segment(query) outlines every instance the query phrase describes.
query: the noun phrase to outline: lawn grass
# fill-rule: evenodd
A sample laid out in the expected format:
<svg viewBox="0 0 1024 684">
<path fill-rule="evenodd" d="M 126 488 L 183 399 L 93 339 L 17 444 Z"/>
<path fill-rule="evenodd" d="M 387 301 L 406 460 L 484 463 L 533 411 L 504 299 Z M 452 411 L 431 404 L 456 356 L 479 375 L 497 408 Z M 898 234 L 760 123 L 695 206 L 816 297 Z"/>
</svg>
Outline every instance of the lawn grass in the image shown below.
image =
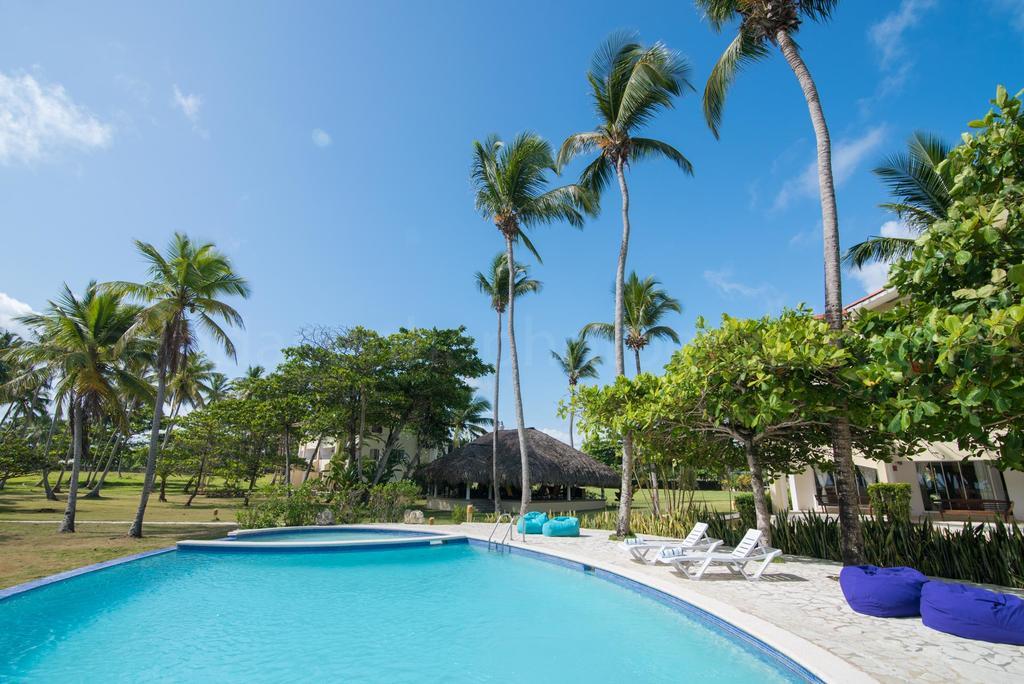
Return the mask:
<svg viewBox="0 0 1024 684">
<path fill-rule="evenodd" d="M 145 551 L 171 546 L 180 539 L 223 537 L 227 528 L 200 526 L 151 526 L 146 529 L 146 536 L 140 540 L 125 536 L 126 529 L 113 525 L 98 523 L 78 523 L 76 532 L 63 534 L 56 532 L 56 525 L 0 522 L 0 589 L 90 564 Z"/>
<path fill-rule="evenodd" d="M 730 491 L 699 490 L 692 493 L 694 505 L 699 507 L 702 503 L 712 510 L 727 512 L 731 511 L 731 496 Z M 634 490 L 633 511 L 648 513 L 652 511 L 651 494 L 651 489 Z M 613 489 L 605 489 L 605 498 L 609 507 L 617 509 L 618 503 L 615 498 L 617 490 Z M 664 508 L 668 499 L 668 490 L 659 489 L 659 497 Z M 596 496 L 600 496 L 600 489 L 594 488 L 588 488 L 588 492 Z"/>
<path fill-rule="evenodd" d="M 75 533 L 61 534 L 56 531 L 66 503 L 66 490 L 58 495 L 59 501 L 47 501 L 41 487 L 35 487 L 39 475 L 12 479 L 0 492 L 0 587 L 5 587 L 89 564 L 144 551 L 170 546 L 180 539 L 221 537 L 231 528 L 227 526 L 208 526 L 188 523 L 235 522 L 235 511 L 244 504 L 242 498 L 218 498 L 196 497 L 191 507 L 185 506 L 188 496 L 181 492 L 188 478 L 169 478 L 166 502 L 160 502 L 155 491 L 148 501 L 146 522 L 174 522 L 174 526 L 144 525 L 144 539 L 131 539 L 126 536 L 130 521 L 134 518 L 141 491 L 142 475 L 126 472 L 122 478 L 111 472 L 98 500 L 78 499 Z M 120 521 L 124 524 L 105 524 L 91 521 Z M 15 523 L 15 519 L 33 523 Z"/>
<path fill-rule="evenodd" d="M 244 504 L 243 498 L 221 498 L 197 496 L 190 507 L 185 507 L 188 497 L 182 490 L 187 481 L 186 477 L 173 477 L 168 479 L 167 502 L 158 501 L 158 492 L 152 493 L 147 507 L 146 520 L 166 522 L 235 522 L 235 511 Z M 35 486 L 39 479 L 38 475 L 11 479 L 0 493 L 0 520 L 45 520 L 60 521 L 66 502 L 66 480 L 63 493 L 58 494 L 59 501 L 48 501 L 43 494 L 43 488 Z M 82 521 L 96 520 L 131 521 L 134 517 L 141 492 L 142 474 L 126 473 L 122 478 L 111 472 L 104 486 L 100 500 L 78 498 L 76 519 Z"/>
</svg>

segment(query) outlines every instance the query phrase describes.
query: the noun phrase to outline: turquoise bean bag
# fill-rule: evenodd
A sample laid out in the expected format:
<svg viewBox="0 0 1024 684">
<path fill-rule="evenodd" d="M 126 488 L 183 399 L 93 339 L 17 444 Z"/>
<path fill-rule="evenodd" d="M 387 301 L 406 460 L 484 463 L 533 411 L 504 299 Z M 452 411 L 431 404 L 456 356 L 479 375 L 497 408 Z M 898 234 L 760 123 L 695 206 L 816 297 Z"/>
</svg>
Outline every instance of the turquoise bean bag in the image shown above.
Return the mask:
<svg viewBox="0 0 1024 684">
<path fill-rule="evenodd" d="M 558 516 L 543 524 L 542 529 L 542 535 L 552 537 L 578 537 L 580 529 L 579 521 L 576 517 Z"/>
<path fill-rule="evenodd" d="M 519 519 L 517 526 L 518 532 L 526 534 L 541 534 L 544 524 L 548 522 L 548 518 L 546 514 L 540 511 L 531 511 Z"/>
</svg>

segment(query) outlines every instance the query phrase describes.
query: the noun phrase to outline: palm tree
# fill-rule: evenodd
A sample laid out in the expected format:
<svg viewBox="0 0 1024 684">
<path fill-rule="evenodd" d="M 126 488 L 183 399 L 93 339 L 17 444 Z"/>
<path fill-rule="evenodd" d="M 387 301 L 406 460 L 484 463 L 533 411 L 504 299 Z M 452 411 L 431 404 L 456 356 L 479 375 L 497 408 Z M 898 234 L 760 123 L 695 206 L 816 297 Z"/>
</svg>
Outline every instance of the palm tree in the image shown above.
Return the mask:
<svg viewBox="0 0 1024 684">
<path fill-rule="evenodd" d="M 839 227 L 831 159 L 831 144 L 828 129 L 816 85 L 793 37 L 804 20 L 826 22 L 840 0 L 695 0 L 697 7 L 704 11 L 712 27 L 718 32 L 729 22 L 739 20 L 738 33 L 713 68 L 705 88 L 703 103 L 705 118 L 713 133 L 718 136 L 726 94 L 741 65 L 760 59 L 768 55 L 770 46 L 778 47 L 797 79 L 805 97 L 817 143 L 817 165 L 823 229 L 825 283 L 825 318 L 835 331 L 844 326 L 843 315 Z M 844 564 L 861 564 L 864 558 L 863 541 L 857 507 L 858 503 L 853 461 L 851 431 L 848 416 L 840 415 L 832 423 L 834 472 L 839 503 L 842 556 Z"/>
<path fill-rule="evenodd" d="M 76 297 L 66 285 L 58 300 L 50 302 L 45 313 L 23 316 L 18 320 L 36 330 L 37 341 L 24 345 L 21 353 L 28 365 L 44 367 L 55 380 L 54 400 L 57 405 L 68 404 L 72 425 L 72 470 L 65 513 L 59 528 L 59 532 L 74 532 L 80 469 L 88 420 L 106 414 L 118 425 L 125 424 L 120 389 L 136 397 L 146 397 L 150 388 L 128 369 L 149 355 L 144 339 L 134 338 L 124 344 L 123 337 L 134 323 L 140 308 L 126 305 L 117 293 L 99 291 L 95 283 L 90 283 L 82 297 Z M 30 372 L 20 379 L 29 380 Z"/>
<path fill-rule="evenodd" d="M 677 344 L 681 341 L 674 329 L 661 323 L 665 316 L 672 312 L 681 313 L 682 309 L 679 301 L 660 288 L 660 283 L 653 275 L 641 280 L 634 270 L 625 283 L 624 292 L 624 344 L 634 352 L 636 374 L 641 373 L 640 353 L 653 339 L 667 339 Z M 596 322 L 585 325 L 582 331 L 584 335 L 594 334 L 610 341 L 614 341 L 614 325 L 609 323 Z"/>
<path fill-rule="evenodd" d="M 234 272 L 228 258 L 217 250 L 212 243 L 196 244 L 184 234 L 176 233 L 171 240 L 166 256 L 151 244 L 136 240 L 136 247 L 148 263 L 149 279 L 145 283 L 117 282 L 107 285 L 112 291 L 126 294 L 146 303 L 126 336 L 126 340 L 144 331 L 151 332 L 159 339 L 156 362 L 157 384 L 144 483 L 137 512 L 129 532 L 132 537 L 140 537 L 149 495 L 153 485 L 159 449 L 159 437 L 168 382 L 183 365 L 194 346 L 197 326 L 213 338 L 231 358 L 235 358 L 235 347 L 218 321 L 243 328 L 243 319 L 235 309 L 220 299 L 226 295 L 248 297 L 250 291 L 248 283 Z"/>
<path fill-rule="evenodd" d="M 893 212 L 915 233 L 921 233 L 936 221 L 946 218 L 951 203 L 950 192 L 953 183 L 948 166 L 940 167 L 940 163 L 948 157 L 951 148 L 938 137 L 927 133 L 915 132 L 908 140 L 906 154 L 894 154 L 873 171 L 883 180 L 896 201 L 880 205 Z M 903 237 L 872 236 L 867 240 L 851 247 L 843 257 L 847 265 L 859 268 L 873 261 L 891 262 L 909 257 L 915 246 L 916 239 Z"/>
<path fill-rule="evenodd" d="M 584 334 L 580 334 L 577 338 L 566 337 L 564 354 L 560 354 L 553 349 L 550 353 L 568 379 L 570 399 L 569 430 L 570 446 L 574 448 L 574 426 L 575 406 L 571 403 L 575 400 L 576 387 L 581 379 L 598 378 L 597 366 L 604 362 L 600 356 L 591 356 L 591 351 Z"/>
<path fill-rule="evenodd" d="M 485 415 L 491 408 L 491 402 L 483 397 L 467 395 L 467 402 L 452 416 L 452 428 L 451 445 L 453 449 L 486 433 L 487 427 L 493 425 L 493 420 Z"/>
<path fill-rule="evenodd" d="M 216 402 L 226 398 L 230 395 L 231 383 L 225 374 L 220 372 L 212 372 L 209 377 L 209 380 L 205 388 L 205 403 L 208 404 Z"/>
<path fill-rule="evenodd" d="M 651 121 L 658 112 L 673 107 L 673 98 L 692 86 L 689 81 L 689 67 L 682 57 L 661 43 L 646 47 L 638 43 L 633 33 L 615 33 L 595 53 L 588 78 L 600 123 L 595 130 L 570 135 L 563 143 L 557 159 L 560 167 L 579 154 L 595 151 L 599 154 L 581 173 L 580 184 L 597 195 L 609 186 L 613 170 L 618 182 L 622 204 L 622 236 L 619 247 L 615 286 L 614 340 L 616 375 L 625 376 L 623 344 L 624 284 L 630 232 L 629 193 L 625 172 L 629 163 L 660 157 L 675 163 L 685 174 L 693 175 L 692 165 L 679 151 L 666 142 L 634 135 L 638 130 Z M 619 514 L 616 533 L 621 536 L 628 535 L 632 493 L 632 436 L 628 434 L 623 437 L 623 475 Z"/>
<path fill-rule="evenodd" d="M 477 271 L 474 277 L 479 291 L 489 297 L 491 304 L 497 315 L 497 347 L 494 380 L 492 455 L 492 489 L 496 514 L 500 512 L 500 492 L 497 481 L 498 419 L 500 381 L 501 345 L 503 318 L 507 305 L 509 294 L 509 276 L 507 255 L 499 252 L 492 260 L 488 274 Z M 526 294 L 539 292 L 543 286 L 540 281 L 529 277 L 528 267 L 522 263 L 515 266 L 516 276 L 513 288 L 515 298 Z"/>
<path fill-rule="evenodd" d="M 259 381 L 263 379 L 265 374 L 265 368 L 260 365 L 249 365 L 244 375 L 236 379 L 231 382 L 231 389 L 242 399 L 248 399 L 252 397 Z"/>
<path fill-rule="evenodd" d="M 168 382 L 168 388 L 171 398 L 171 411 L 169 415 L 161 449 L 166 448 L 169 441 L 178 414 L 182 406 L 186 404 L 192 408 L 204 406 L 206 394 L 209 390 L 209 383 L 211 376 L 214 372 L 215 366 L 202 352 L 188 352 L 184 362 Z"/>
<path fill-rule="evenodd" d="M 597 209 L 590 194 L 578 185 L 571 185 L 549 188 L 549 173 L 557 173 L 550 144 L 535 134 L 523 132 L 507 145 L 496 136 L 489 136 L 484 142 L 474 141 L 474 155 L 471 171 L 471 181 L 475 191 L 475 207 L 484 218 L 493 222 L 505 240 L 507 263 L 515 267 L 514 244 L 520 240 L 539 258 L 525 231 L 541 224 L 563 221 L 580 228 L 584 222 L 583 212 L 592 213 Z M 525 514 L 530 500 L 530 480 L 514 324 L 515 278 L 508 277 L 509 294 L 507 304 L 510 357 L 522 472 L 521 514 Z"/>
</svg>

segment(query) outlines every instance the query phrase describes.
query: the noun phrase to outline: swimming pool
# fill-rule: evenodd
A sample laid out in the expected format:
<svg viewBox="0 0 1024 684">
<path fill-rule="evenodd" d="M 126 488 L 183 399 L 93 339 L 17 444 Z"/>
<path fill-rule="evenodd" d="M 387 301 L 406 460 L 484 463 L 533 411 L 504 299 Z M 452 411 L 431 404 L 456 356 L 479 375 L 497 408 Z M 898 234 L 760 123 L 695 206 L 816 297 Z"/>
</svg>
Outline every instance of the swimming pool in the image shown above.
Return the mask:
<svg viewBox="0 0 1024 684">
<path fill-rule="evenodd" d="M 234 552 L 181 550 L 148 557 L 38 588 L 0 601 L 0 680 L 56 681 L 70 679 L 252 681 L 308 680 L 453 682 L 522 680 L 534 682 L 712 680 L 721 683 L 801 681 L 800 674 L 738 639 L 658 601 L 589 574 L 515 554 L 499 554 L 462 541 L 435 546 L 407 546 L 380 551 Z"/>
</svg>

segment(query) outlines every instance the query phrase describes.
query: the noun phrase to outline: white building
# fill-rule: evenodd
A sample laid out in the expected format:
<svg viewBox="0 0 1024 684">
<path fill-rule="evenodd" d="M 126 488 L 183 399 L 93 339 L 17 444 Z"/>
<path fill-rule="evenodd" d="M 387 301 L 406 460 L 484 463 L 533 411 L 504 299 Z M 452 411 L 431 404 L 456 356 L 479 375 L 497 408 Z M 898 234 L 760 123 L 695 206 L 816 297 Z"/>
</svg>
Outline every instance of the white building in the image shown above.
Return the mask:
<svg viewBox="0 0 1024 684">
<path fill-rule="evenodd" d="M 339 458 L 346 459 L 348 454 L 345 443 L 339 443 L 334 437 L 326 437 L 320 442 L 319 449 L 315 440 L 304 444 L 299 448 L 298 455 L 300 462 L 293 470 L 292 478 L 294 483 L 300 483 L 304 475 L 306 464 L 312 459 L 311 476 L 318 476 L 328 470 L 332 459 L 337 451 L 342 450 Z M 401 479 L 407 477 L 418 464 L 427 464 L 441 455 L 438 449 L 425 447 L 419 444 L 416 433 L 404 431 L 400 436 L 394 448 L 405 455 L 393 479 Z M 387 433 L 382 427 L 372 427 L 367 429 L 365 438 L 357 448 L 364 461 L 371 460 L 376 463 L 380 456 L 385 444 Z"/>
<path fill-rule="evenodd" d="M 916 517 L 931 517 L 937 520 L 987 520 L 997 516 L 1024 520 L 1024 472 L 1002 471 L 992 465 L 996 454 L 988 454 L 978 458 L 963 453 L 953 443 L 930 443 L 912 457 L 887 463 L 866 458 L 855 451 L 856 479 L 862 505 L 867 510 L 867 485 L 878 482 L 911 483 L 911 514 Z M 771 487 L 772 502 L 776 510 L 833 512 L 838 504 L 833 475 L 812 467 L 803 472 L 778 479 Z M 857 310 L 885 311 L 898 304 L 899 297 L 895 290 L 883 289 L 857 301 L 847 307 L 847 312 L 855 314 Z"/>
</svg>

